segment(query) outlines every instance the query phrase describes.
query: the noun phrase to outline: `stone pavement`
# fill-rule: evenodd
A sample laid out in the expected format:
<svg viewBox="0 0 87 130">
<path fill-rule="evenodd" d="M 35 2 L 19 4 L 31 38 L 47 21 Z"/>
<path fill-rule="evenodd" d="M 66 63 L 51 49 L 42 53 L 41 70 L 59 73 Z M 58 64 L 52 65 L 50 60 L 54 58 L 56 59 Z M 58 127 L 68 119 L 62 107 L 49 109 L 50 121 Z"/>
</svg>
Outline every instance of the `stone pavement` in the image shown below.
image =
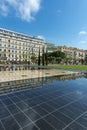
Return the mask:
<svg viewBox="0 0 87 130">
<path fill-rule="evenodd" d="M 50 76 L 65 75 L 76 73 L 79 73 L 77 72 L 70 71 L 64 70 L 50 69 L 42 69 L 38 70 L 18 70 L 14 71 L 16 70 L 11 71 L 13 70 L 7 71 L 0 71 L 0 82 L 4 82 L 18 80 L 26 79 L 35 78 L 46 77 Z"/>
</svg>

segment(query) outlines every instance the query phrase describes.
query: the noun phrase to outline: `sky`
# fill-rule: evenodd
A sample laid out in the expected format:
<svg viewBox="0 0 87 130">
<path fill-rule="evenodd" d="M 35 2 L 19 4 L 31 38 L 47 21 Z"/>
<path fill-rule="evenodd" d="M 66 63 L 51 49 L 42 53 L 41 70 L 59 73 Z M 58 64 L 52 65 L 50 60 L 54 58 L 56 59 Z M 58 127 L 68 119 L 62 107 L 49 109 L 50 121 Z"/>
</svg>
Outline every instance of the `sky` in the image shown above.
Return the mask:
<svg viewBox="0 0 87 130">
<path fill-rule="evenodd" d="M 86 50 L 87 48 L 87 0 L 0 0 L 0 28 L 4 28 L 10 30 L 11 30 L 25 34 L 30 35 L 37 36 L 41 38 L 45 39 L 46 42 L 52 43 L 58 46 L 61 46 L 65 45 L 71 47 L 77 47 L 77 48 Z"/>
</svg>

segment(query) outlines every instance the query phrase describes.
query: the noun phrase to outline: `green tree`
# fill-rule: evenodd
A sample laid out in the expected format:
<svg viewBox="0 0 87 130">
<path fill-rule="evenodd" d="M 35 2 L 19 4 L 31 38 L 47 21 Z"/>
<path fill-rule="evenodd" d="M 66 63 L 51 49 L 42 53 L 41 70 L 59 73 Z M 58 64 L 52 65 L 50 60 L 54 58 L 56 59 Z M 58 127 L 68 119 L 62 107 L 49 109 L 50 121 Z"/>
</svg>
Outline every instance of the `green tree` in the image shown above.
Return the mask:
<svg viewBox="0 0 87 130">
<path fill-rule="evenodd" d="M 48 59 L 47 52 L 47 48 L 46 50 L 45 56 L 45 60 L 46 66 L 48 63 Z"/>
<path fill-rule="evenodd" d="M 60 63 L 62 60 L 63 58 L 64 60 L 66 56 L 64 52 L 59 51 L 55 51 L 53 52 L 49 52 L 47 55 L 49 62 L 53 62 L 51 63 L 56 62 Z"/>
<path fill-rule="evenodd" d="M 59 64 L 62 60 L 62 58 L 61 57 L 57 57 L 56 60 Z"/>
<path fill-rule="evenodd" d="M 42 64 L 44 67 L 44 58 L 45 60 L 44 51 L 44 46 L 42 49 Z"/>
<path fill-rule="evenodd" d="M 65 58 L 66 56 L 64 52 L 58 51 L 53 51 L 55 52 L 50 52 L 49 51 L 48 56 L 58 57 Z"/>
<path fill-rule="evenodd" d="M 39 46 L 39 50 L 38 59 L 38 65 L 40 65 L 40 48 Z"/>
<path fill-rule="evenodd" d="M 36 56 L 35 53 L 32 53 L 31 55 L 31 59 L 34 64 L 36 60 Z"/>
</svg>

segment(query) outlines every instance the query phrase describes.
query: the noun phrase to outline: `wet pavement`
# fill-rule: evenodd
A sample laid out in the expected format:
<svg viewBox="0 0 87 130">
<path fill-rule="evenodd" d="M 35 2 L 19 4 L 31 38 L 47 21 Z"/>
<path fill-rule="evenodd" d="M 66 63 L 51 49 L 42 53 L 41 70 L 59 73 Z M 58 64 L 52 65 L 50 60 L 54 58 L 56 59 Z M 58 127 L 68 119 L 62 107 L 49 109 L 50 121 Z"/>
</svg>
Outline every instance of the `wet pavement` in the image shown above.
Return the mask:
<svg viewBox="0 0 87 130">
<path fill-rule="evenodd" d="M 13 92 L 1 95 L 0 98 L 0 130 L 87 130 L 87 81 L 86 77 L 84 77 L 80 78 L 67 80 L 60 80 L 62 81 L 57 80 L 57 79 L 52 82 L 48 82 L 43 84 L 43 86 L 41 86 L 38 88 L 24 90 L 16 92 Z"/>
</svg>

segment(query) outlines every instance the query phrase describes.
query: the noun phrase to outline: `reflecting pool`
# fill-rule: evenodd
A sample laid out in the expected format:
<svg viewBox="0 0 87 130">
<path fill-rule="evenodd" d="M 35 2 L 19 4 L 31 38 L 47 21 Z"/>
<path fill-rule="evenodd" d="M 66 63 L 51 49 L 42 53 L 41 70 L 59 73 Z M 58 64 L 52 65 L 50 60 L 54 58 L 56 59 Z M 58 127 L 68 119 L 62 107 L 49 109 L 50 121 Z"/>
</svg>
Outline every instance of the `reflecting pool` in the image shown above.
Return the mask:
<svg viewBox="0 0 87 130">
<path fill-rule="evenodd" d="M 1 91 L 0 98 L 0 130 L 87 130 L 87 78 L 86 74 L 75 76 L 77 75 L 68 75 L 49 77 L 45 77 L 33 79 L 27 79 L 23 81 L 21 81 L 9 82 L 9 89 L 6 90 L 4 85 L 3 94 Z"/>
</svg>

